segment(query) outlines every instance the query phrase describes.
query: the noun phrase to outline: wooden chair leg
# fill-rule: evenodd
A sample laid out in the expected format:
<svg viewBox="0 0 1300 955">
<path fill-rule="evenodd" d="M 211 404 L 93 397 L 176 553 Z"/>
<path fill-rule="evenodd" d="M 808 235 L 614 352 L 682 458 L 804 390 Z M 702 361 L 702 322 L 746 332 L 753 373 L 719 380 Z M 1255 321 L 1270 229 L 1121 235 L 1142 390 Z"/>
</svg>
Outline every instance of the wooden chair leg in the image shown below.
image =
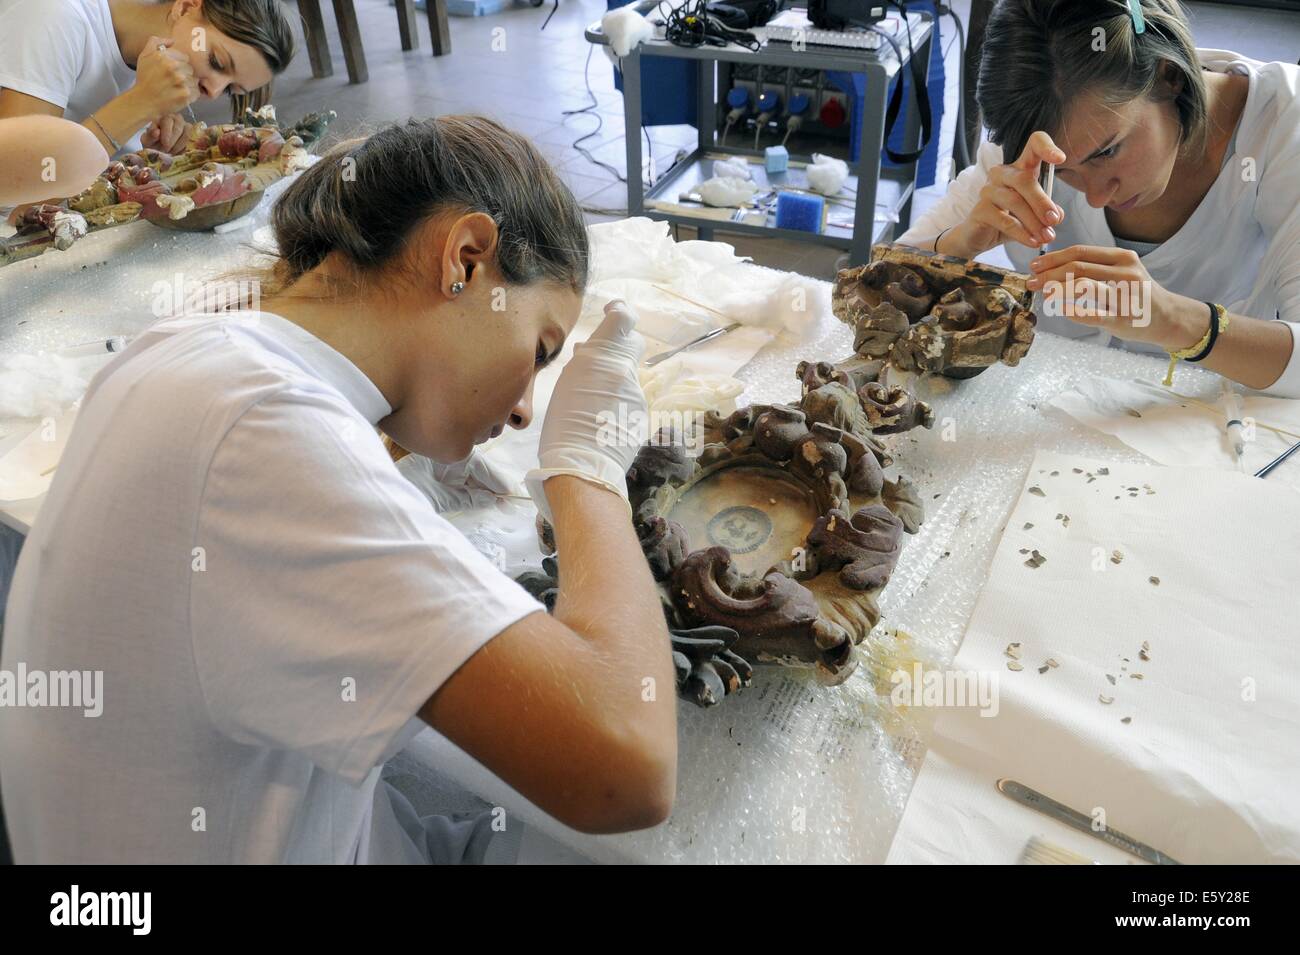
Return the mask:
<svg viewBox="0 0 1300 955">
<path fill-rule="evenodd" d="M 306 41 L 313 77 L 320 78 L 331 76 L 333 72 L 327 37 L 321 12 L 319 0 L 298 0 L 299 11 L 303 21 Z"/>
<path fill-rule="evenodd" d="M 446 4 L 446 0 L 426 0 L 426 7 L 431 33 L 432 51 L 434 56 L 450 54 L 451 50 L 451 42 Z"/>
<path fill-rule="evenodd" d="M 415 28 L 415 13 L 414 0 L 396 0 L 395 6 L 397 14 L 401 44 L 401 48 L 405 51 L 418 49 L 418 32 Z"/>
<path fill-rule="evenodd" d="M 368 72 L 353 0 L 332 0 L 341 38 L 350 83 L 359 84 L 368 81 Z"/>
</svg>

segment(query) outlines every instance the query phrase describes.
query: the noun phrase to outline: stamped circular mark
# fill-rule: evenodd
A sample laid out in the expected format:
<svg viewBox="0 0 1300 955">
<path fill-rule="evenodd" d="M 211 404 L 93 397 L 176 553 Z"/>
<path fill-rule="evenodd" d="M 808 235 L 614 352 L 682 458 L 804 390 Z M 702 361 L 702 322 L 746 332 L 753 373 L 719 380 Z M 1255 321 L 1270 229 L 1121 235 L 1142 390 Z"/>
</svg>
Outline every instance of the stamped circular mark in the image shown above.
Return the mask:
<svg viewBox="0 0 1300 955">
<path fill-rule="evenodd" d="M 745 554 L 756 550 L 768 541 L 772 534 L 773 526 L 767 514 L 757 508 L 742 505 L 729 507 L 721 511 L 710 520 L 707 526 L 708 537 L 713 544 L 728 548 L 734 554 Z"/>
</svg>

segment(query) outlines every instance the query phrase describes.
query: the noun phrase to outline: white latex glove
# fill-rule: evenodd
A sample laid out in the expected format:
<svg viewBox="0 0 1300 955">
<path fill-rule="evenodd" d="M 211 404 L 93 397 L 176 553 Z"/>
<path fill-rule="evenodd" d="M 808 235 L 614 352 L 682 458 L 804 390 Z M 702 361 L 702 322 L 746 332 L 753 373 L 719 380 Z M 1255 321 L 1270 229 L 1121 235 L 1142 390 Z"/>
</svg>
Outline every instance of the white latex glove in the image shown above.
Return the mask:
<svg viewBox="0 0 1300 955">
<path fill-rule="evenodd" d="M 507 473 L 474 451 L 466 459 L 450 464 L 443 464 L 417 454 L 408 454 L 397 462 L 397 469 L 430 499 L 435 509 L 440 512 L 467 510 L 495 505 L 502 494 L 518 494 L 518 489 Z"/>
<path fill-rule="evenodd" d="M 643 337 L 635 331 L 636 315 L 623 300 L 613 300 L 605 306 L 605 318 L 586 342 L 578 344 L 558 379 L 546 413 L 539 444 L 539 467 L 527 473 L 524 481 L 534 502 L 547 521 L 554 520 L 544 494 L 544 481 L 560 474 L 572 475 L 607 488 L 627 500 L 626 473 L 646 437 L 647 408 L 637 372 L 646 346 Z"/>
</svg>

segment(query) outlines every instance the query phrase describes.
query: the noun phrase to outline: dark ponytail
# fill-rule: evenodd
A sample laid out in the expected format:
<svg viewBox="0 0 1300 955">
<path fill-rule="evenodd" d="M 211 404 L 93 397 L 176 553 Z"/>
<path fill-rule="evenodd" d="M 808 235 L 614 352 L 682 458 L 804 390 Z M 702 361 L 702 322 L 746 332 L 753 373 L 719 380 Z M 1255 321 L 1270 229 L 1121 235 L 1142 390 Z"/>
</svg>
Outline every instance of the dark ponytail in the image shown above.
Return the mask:
<svg viewBox="0 0 1300 955">
<path fill-rule="evenodd" d="M 272 225 L 280 253 L 272 285 L 284 289 L 336 251 L 364 273 L 397 263 L 408 253 L 417 257 L 424 251 L 407 247 L 418 225 L 434 214 L 479 212 L 490 216 L 498 226 L 497 264 L 508 283 L 523 285 L 547 279 L 581 292 L 587 283 L 589 253 L 585 223 L 576 199 L 534 147 L 525 139 L 489 119 L 477 116 L 446 116 L 385 126 L 371 136 L 338 144 L 289 186 L 272 211 Z"/>
</svg>

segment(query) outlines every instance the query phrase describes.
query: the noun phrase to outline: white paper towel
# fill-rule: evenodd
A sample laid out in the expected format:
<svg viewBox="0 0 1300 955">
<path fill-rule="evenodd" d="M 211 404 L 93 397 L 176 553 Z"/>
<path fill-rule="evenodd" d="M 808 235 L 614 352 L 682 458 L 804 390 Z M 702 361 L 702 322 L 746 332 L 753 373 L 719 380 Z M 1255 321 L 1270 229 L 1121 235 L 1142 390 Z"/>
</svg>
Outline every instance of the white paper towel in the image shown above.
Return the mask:
<svg viewBox="0 0 1300 955">
<path fill-rule="evenodd" d="M 1202 467 L 1236 470 L 1236 460 L 1228 443 L 1225 426 L 1226 415 L 1214 379 L 1198 379 L 1198 383 L 1171 390 L 1149 381 L 1095 378 L 1078 381 L 1049 402 L 1085 425 L 1114 436 L 1159 463 L 1187 467 Z M 1252 474 L 1270 462 L 1300 438 L 1300 401 L 1248 393 L 1241 398 L 1246 471 Z M 1266 479 L 1300 489 L 1300 454 L 1277 467 Z M 1292 433 L 1286 436 L 1267 429 L 1266 425 Z"/>
<path fill-rule="evenodd" d="M 1216 470 L 1107 465 L 1058 454 L 1039 453 L 1006 529 L 952 670 L 998 674 L 998 714 L 986 719 L 974 708 L 944 709 L 888 858 L 895 863 L 1013 863 L 1034 834 L 1101 861 L 1132 862 L 1128 855 L 1013 802 L 994 789 L 998 778 L 1011 777 L 1088 815 L 1103 809 L 1106 823 L 1186 863 L 1300 862 L 1300 656 L 1296 641 L 1296 578 L 1300 571 L 1300 496 L 1285 486 Z M 1019 642 L 1023 671 L 1011 672 L 1005 650 Z M 1025 565 L 1026 548 L 1047 558 L 1036 570 Z M 1037 670 L 1050 656 L 1061 664 L 1041 675 Z M 1149 661 L 1139 657 L 1144 641 L 1150 645 Z"/>
</svg>

